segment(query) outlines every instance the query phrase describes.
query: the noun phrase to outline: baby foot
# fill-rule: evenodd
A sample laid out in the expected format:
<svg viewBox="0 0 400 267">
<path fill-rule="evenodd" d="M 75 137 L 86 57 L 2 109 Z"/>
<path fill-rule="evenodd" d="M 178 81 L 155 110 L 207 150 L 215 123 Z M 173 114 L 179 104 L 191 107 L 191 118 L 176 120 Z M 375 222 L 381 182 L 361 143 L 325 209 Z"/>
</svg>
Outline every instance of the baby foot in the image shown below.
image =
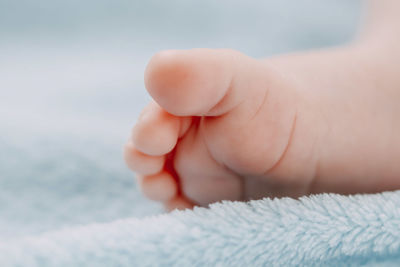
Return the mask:
<svg viewBox="0 0 400 267">
<path fill-rule="evenodd" d="M 399 85 L 400 81 L 387 63 L 386 58 L 363 47 L 349 47 L 318 52 L 281 56 L 265 60 L 255 60 L 233 50 L 198 49 L 183 51 L 167 51 L 159 53 L 152 58 L 145 73 L 146 88 L 155 101 L 145 108 L 133 130 L 132 138 L 126 146 L 125 157 L 128 167 L 137 172 L 143 193 L 151 199 L 164 202 L 169 209 L 203 205 L 222 200 L 245 200 L 265 197 L 286 196 L 297 197 L 305 194 L 323 192 L 353 193 L 358 192 L 373 192 L 400 187 L 400 168 L 396 161 L 400 155 L 400 125 L 398 121 L 400 113 L 400 90 L 395 90 L 394 84 Z"/>
</svg>

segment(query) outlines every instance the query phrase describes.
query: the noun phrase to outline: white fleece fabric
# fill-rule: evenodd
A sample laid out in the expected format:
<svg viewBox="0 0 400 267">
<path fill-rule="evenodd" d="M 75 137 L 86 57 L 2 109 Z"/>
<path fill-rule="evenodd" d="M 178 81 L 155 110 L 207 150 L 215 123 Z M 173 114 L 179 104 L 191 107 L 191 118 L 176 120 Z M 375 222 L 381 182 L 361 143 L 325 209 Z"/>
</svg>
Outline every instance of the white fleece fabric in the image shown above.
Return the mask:
<svg viewBox="0 0 400 267">
<path fill-rule="evenodd" d="M 7 266 L 362 266 L 398 266 L 400 262 L 400 191 L 373 195 L 360 195 L 347 197 L 327 194 L 302 198 L 297 200 L 287 198 L 274 200 L 266 199 L 248 203 L 228 202 L 212 205 L 209 209 L 201 208 L 141 219 L 132 219 L 119 220 L 105 224 L 93 224 L 45 233 L 40 235 L 0 243 L 0 266 Z"/>
</svg>

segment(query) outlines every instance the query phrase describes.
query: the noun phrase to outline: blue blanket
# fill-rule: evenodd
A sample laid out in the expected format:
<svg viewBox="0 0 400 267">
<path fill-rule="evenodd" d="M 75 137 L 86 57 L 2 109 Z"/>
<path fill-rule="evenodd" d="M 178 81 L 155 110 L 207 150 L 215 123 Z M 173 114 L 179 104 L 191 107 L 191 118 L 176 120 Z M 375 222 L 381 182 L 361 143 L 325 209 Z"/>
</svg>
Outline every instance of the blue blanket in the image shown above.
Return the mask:
<svg viewBox="0 0 400 267">
<path fill-rule="evenodd" d="M 361 265 L 376 266 L 400 266 L 400 191 L 374 195 L 360 195 L 348 197 L 328 194 L 306 197 L 296 200 L 287 198 L 271 200 L 267 199 L 245 203 L 226 202 L 212 205 L 209 209 L 197 208 L 192 211 L 176 211 L 170 214 L 140 219 L 131 219 L 119 220 L 106 224 L 94 224 L 51 232 L 32 237 L 27 237 L 0 244 L 0 266 L 7 266 L 340 266 L 357 266 Z"/>
</svg>

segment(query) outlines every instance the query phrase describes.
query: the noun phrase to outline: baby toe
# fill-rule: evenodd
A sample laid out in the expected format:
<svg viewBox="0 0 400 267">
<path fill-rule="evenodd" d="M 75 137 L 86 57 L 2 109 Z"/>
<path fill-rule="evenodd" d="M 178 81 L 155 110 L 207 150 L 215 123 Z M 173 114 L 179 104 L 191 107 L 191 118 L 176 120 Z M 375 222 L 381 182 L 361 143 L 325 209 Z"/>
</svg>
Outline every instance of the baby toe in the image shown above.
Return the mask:
<svg viewBox="0 0 400 267">
<path fill-rule="evenodd" d="M 147 176 L 139 176 L 139 181 L 143 194 L 148 198 L 152 200 L 163 202 L 169 201 L 175 197 L 178 191 L 178 187 L 176 182 L 172 175 L 165 171 L 161 171 L 163 172 L 153 175 Z"/>
<path fill-rule="evenodd" d="M 132 142 L 128 142 L 128 143 L 125 147 L 124 153 L 124 157 L 127 165 L 131 170 L 143 175 L 150 175 L 158 173 L 162 170 L 165 160 L 165 156 L 150 156 L 143 153 L 137 150 L 134 146 Z"/>
<path fill-rule="evenodd" d="M 164 204 L 165 209 L 169 212 L 178 209 L 176 210 L 192 209 L 194 206 L 194 204 L 185 198 L 181 196 L 178 196 L 168 201 Z"/>
<path fill-rule="evenodd" d="M 174 116 L 168 113 L 155 103 L 153 101 L 143 112 L 133 130 L 132 135 L 132 141 L 136 148 L 143 153 L 153 156 L 160 156 L 169 153 L 176 145 L 180 130 L 180 118 Z"/>
</svg>

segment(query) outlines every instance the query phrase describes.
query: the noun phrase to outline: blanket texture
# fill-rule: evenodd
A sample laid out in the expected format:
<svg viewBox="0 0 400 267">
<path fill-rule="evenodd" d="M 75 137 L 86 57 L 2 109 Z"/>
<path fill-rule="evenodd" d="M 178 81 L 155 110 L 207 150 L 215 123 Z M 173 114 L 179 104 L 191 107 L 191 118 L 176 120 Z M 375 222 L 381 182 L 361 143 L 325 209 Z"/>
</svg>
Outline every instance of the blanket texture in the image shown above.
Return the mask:
<svg viewBox="0 0 400 267">
<path fill-rule="evenodd" d="M 346 197 L 338 195 L 319 195 L 295 200 L 287 198 L 271 200 L 267 199 L 245 203 L 226 202 L 212 205 L 209 209 L 197 208 L 193 211 L 177 211 L 170 214 L 142 219 L 126 219 L 107 224 L 97 224 L 51 232 L 35 237 L 27 237 L 7 243 L 0 243 L 0 266 L 7 266 L 352 266 L 367 265 L 398 266 L 400 262 L 400 192 L 372 195 L 362 195 Z"/>
</svg>

